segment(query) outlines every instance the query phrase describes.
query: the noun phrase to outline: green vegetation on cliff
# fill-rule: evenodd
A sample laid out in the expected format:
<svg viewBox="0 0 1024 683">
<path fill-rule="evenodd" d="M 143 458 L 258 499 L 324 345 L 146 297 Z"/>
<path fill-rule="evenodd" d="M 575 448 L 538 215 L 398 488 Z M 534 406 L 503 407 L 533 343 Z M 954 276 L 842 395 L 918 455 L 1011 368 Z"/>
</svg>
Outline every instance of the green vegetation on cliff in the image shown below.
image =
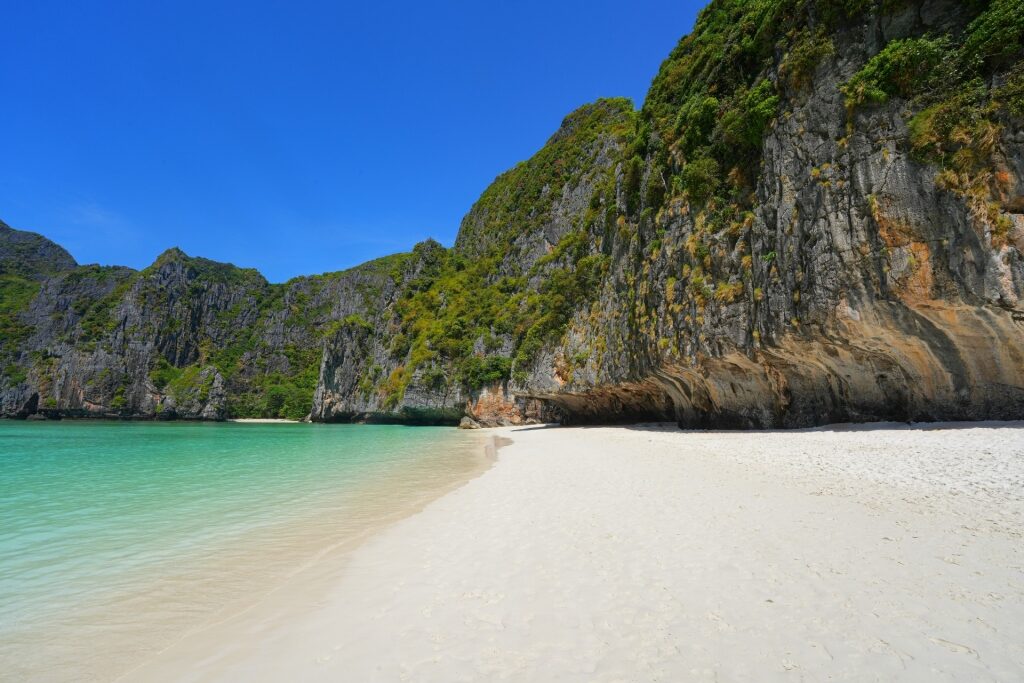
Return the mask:
<svg viewBox="0 0 1024 683">
<path fill-rule="evenodd" d="M 538 154 L 495 179 L 464 219 L 454 251 L 435 251 L 420 277 L 410 283 L 398 306 L 401 333 L 393 338 L 390 351 L 395 357 L 408 357 L 401 374 L 389 376 L 381 393 L 393 399 L 401 394 L 417 370 L 438 371 L 471 389 L 506 379 L 532 362 L 544 343 L 557 340 L 575 311 L 597 296 L 607 257 L 595 253 L 611 216 L 601 209 L 614 205 L 614 170 L 624 142 L 632 130 L 634 110 L 628 99 L 601 100 L 572 113 Z M 589 208 L 575 229 L 563 237 L 547 255 L 535 261 L 521 251 L 547 242 L 542 235 L 556 203 L 583 187 L 597 188 L 586 198 Z"/>
<path fill-rule="evenodd" d="M 942 168 L 936 181 L 943 188 L 963 198 L 979 216 L 985 216 L 992 226 L 994 240 L 1002 242 L 1011 228 L 1011 221 L 1000 212 L 998 198 L 1006 189 L 995 147 L 1008 117 L 1024 117 L 1024 69 L 1019 62 L 1024 50 L 1024 0 L 996 0 L 973 3 L 977 15 L 963 34 L 915 37 L 891 41 L 842 87 L 852 116 L 857 108 L 885 103 L 891 96 L 907 99 L 916 111 L 910 122 L 910 144 L 918 158 Z M 992 87 L 994 73 L 1004 72 L 1003 85 Z"/>
<path fill-rule="evenodd" d="M 595 170 L 596 157 L 604 152 L 609 140 L 622 141 L 631 133 L 634 110 L 632 102 L 624 98 L 602 99 L 579 108 L 564 119 L 560 128 L 534 156 L 497 177 L 476 202 L 461 225 L 455 248 L 457 252 L 466 256 L 503 255 L 514 248 L 518 239 L 541 228 L 544 221 L 550 219 L 550 210 L 564 188 L 577 186 L 584 175 Z"/>
<path fill-rule="evenodd" d="M 0 220 L 0 275 L 16 276 L 36 280 L 73 269 L 78 265 L 66 250 L 39 234 L 13 229 Z"/>
<path fill-rule="evenodd" d="M 28 305 L 40 289 L 38 283 L 21 277 L 3 274 L 0 278 L 0 336 L 5 342 L 12 343 L 23 341 L 25 336 L 30 332 L 30 328 L 19 320 L 19 316 L 27 309 Z"/>
<path fill-rule="evenodd" d="M 270 284 L 257 272 L 168 250 L 143 272 L 69 266 L 58 247 L 7 230 L 10 259 L 0 254 L 0 352 L 4 388 L 33 374 L 50 378 L 62 367 L 97 374 L 70 383 L 88 402 L 130 412 L 143 406 L 199 406 L 222 390 L 228 416 L 302 417 L 311 411 L 323 360 L 338 356 L 341 415 L 373 412 L 399 414 L 413 401 L 450 404 L 497 382 L 522 387 L 535 378 L 575 391 L 580 377 L 599 383 L 602 355 L 617 360 L 619 377 L 639 377 L 660 361 L 688 367 L 727 348 L 758 350 L 770 318 L 788 333 L 810 325 L 802 306 L 820 292 L 804 285 L 831 255 L 815 242 L 841 195 L 844 216 L 866 215 L 880 223 L 879 201 L 851 190 L 849 148 L 871 158 L 875 116 L 908 135 L 895 142 L 901 155 L 990 224 L 993 244 L 1006 246 L 1012 223 L 998 200 L 1010 194 L 1012 178 L 1000 164 L 1000 142 L 1024 117 L 1024 0 L 978 0 L 949 7 L 946 18 L 923 20 L 905 0 L 713 0 L 662 65 L 639 112 L 627 99 L 604 99 L 577 109 L 535 155 L 496 178 L 466 215 L 452 250 L 431 241 L 348 271 Z M 40 320 L 52 325 L 56 338 L 39 349 L 22 349 Z M 831 155 L 812 164 L 787 163 L 782 146 L 812 158 L 821 148 Z M 864 280 L 885 281 L 896 261 L 873 265 Z M 790 211 L 777 220 L 762 205 L 768 196 Z M 44 254 L 28 272 L 19 271 L 24 256 Z M 915 273 L 920 254 L 898 254 Z M 851 243 L 868 262 L 875 246 Z M 898 21 L 884 22 L 882 14 L 902 12 Z M 800 213 L 814 211 L 815 228 Z"/>
<path fill-rule="evenodd" d="M 633 205 L 658 211 L 663 195 L 680 196 L 696 207 L 708 205 L 720 223 L 738 219 L 745 208 L 750 207 L 764 135 L 780 111 L 780 83 L 772 75 L 777 71 L 784 76 L 785 86 L 797 92 L 806 84 L 822 59 L 835 53 L 830 31 L 870 11 L 890 11 L 903 3 L 898 1 L 846 0 L 714 0 L 702 11 L 692 32 L 682 39 L 666 60 L 653 81 L 637 124 L 632 151 L 648 163 L 648 190 L 643 201 Z"/>
</svg>

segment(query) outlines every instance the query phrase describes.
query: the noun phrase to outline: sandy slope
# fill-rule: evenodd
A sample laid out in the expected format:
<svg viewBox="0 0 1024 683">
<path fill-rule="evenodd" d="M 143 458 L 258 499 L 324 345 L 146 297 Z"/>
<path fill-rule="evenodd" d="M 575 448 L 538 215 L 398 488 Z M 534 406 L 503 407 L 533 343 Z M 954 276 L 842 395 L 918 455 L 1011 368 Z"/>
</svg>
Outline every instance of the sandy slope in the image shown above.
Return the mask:
<svg viewBox="0 0 1024 683">
<path fill-rule="evenodd" d="M 242 617 L 172 648 L 131 680 L 552 681 L 747 681 L 800 680 L 1011 681 L 1024 680 L 1024 424 L 912 429 L 900 426 L 763 433 L 683 433 L 670 428 L 508 429 L 500 433 L 513 440 L 488 472 L 368 541 L 341 566 L 318 568 Z"/>
</svg>

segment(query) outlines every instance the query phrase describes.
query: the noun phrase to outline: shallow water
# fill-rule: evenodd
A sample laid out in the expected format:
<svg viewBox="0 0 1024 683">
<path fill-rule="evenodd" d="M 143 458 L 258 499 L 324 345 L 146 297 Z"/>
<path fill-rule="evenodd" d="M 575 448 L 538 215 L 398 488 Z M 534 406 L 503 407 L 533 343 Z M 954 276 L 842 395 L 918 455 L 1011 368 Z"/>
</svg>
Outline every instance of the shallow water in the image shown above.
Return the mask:
<svg viewBox="0 0 1024 683">
<path fill-rule="evenodd" d="M 450 429 L 343 425 L 67 422 L 57 423 L 0 422 L 0 669 L 15 679 L 110 680 L 185 635 L 246 608 L 324 553 L 354 542 L 377 526 L 408 513 L 483 467 L 480 438 Z"/>
</svg>

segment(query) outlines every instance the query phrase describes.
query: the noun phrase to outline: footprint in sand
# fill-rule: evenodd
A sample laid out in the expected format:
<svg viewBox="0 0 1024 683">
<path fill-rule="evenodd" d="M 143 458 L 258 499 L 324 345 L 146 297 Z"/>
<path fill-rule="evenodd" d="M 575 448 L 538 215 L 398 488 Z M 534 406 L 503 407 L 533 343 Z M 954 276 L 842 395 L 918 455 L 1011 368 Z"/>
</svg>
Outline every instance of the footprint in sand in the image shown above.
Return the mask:
<svg viewBox="0 0 1024 683">
<path fill-rule="evenodd" d="M 937 644 L 944 646 L 952 652 L 963 654 L 969 654 L 978 659 L 980 658 L 977 652 L 968 646 L 956 643 L 940 638 L 930 638 L 931 641 Z"/>
</svg>

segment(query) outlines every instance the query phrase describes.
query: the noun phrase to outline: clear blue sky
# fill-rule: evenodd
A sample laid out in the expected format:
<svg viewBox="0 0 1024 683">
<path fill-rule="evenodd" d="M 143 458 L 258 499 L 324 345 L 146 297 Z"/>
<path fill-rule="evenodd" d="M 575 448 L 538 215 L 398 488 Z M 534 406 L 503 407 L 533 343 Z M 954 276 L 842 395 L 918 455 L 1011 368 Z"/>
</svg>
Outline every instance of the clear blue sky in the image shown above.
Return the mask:
<svg viewBox="0 0 1024 683">
<path fill-rule="evenodd" d="M 493 177 L 536 151 L 571 109 L 602 96 L 628 96 L 639 105 L 661 61 L 690 28 L 703 0 L 562 0 L 438 2 L 175 1 L 77 2 L 36 0 L 4 3 L 0 65 L 0 218 L 14 227 L 40 232 L 66 246 L 79 261 L 145 267 L 167 247 L 259 269 L 272 281 L 348 267 L 374 257 L 403 250 L 430 236 L 451 245 L 462 217 Z"/>
</svg>

